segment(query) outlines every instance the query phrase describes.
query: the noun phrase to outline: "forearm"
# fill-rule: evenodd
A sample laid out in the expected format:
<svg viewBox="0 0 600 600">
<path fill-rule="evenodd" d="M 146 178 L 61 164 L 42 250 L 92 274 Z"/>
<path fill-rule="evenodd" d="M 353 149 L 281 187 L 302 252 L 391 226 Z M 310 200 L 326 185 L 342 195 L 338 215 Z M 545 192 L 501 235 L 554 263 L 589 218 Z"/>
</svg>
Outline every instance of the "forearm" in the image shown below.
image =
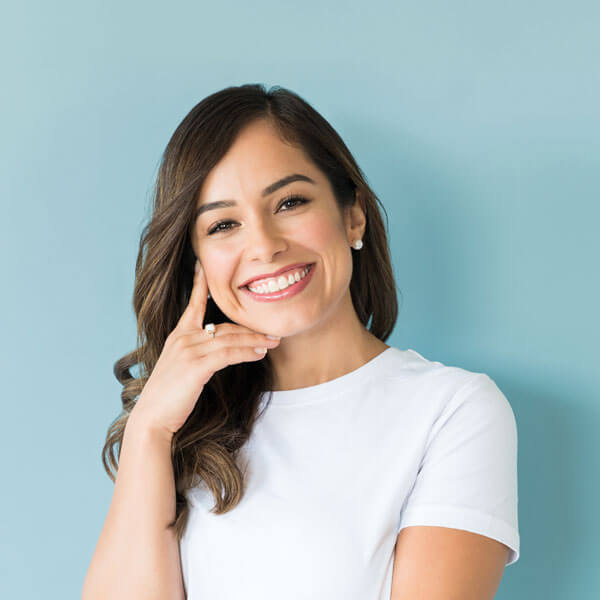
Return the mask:
<svg viewBox="0 0 600 600">
<path fill-rule="evenodd" d="M 175 519 L 175 489 L 174 476 L 170 454 L 171 443 L 170 438 L 146 427 L 142 421 L 134 419 L 134 410 L 125 429 L 111 504 L 85 579 L 82 592 L 82 600 L 118 600 L 122 598 L 129 600 L 144 599 L 183 600 L 184 595 L 178 543 L 174 531 L 166 526 Z"/>
</svg>

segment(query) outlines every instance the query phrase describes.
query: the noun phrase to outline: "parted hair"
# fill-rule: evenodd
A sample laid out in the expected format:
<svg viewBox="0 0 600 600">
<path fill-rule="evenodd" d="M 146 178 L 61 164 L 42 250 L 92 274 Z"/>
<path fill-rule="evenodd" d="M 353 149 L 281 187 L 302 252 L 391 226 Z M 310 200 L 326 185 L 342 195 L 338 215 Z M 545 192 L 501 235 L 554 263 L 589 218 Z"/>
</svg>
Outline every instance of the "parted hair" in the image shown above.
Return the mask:
<svg viewBox="0 0 600 600">
<path fill-rule="evenodd" d="M 263 84 L 247 84 L 226 88 L 209 95 L 192 108 L 175 130 L 162 155 L 152 195 L 152 213 L 141 233 L 135 269 L 133 304 L 137 325 L 136 348 L 115 362 L 113 372 L 122 385 L 120 414 L 109 426 L 102 452 L 102 463 L 111 480 L 115 481 L 125 426 L 132 410 L 161 353 L 167 337 L 177 324 L 190 298 L 196 257 L 191 243 L 196 202 L 203 180 L 229 149 L 243 128 L 258 119 L 268 119 L 283 141 L 301 149 L 330 181 L 340 212 L 358 200 L 366 216 L 363 249 L 352 253 L 353 267 L 350 289 L 353 305 L 360 320 L 371 333 L 384 342 L 391 334 L 398 315 L 398 303 L 387 237 L 379 206 L 385 211 L 346 145 L 327 120 L 299 95 L 281 86 L 274 86 L 267 90 Z M 189 506 L 185 491 L 202 482 L 212 493 L 215 503 L 211 510 L 215 514 L 226 513 L 238 504 L 244 493 L 244 472 L 237 460 L 240 449 L 248 439 L 259 413 L 261 393 L 272 389 L 273 379 L 272 365 L 268 353 L 263 359 L 230 365 L 216 372 L 205 385 L 188 419 L 172 438 L 171 451 L 176 493 L 176 516 L 171 525 L 180 541 L 188 522 Z M 205 323 L 232 322 L 221 311 L 212 298 L 206 305 Z"/>
</svg>

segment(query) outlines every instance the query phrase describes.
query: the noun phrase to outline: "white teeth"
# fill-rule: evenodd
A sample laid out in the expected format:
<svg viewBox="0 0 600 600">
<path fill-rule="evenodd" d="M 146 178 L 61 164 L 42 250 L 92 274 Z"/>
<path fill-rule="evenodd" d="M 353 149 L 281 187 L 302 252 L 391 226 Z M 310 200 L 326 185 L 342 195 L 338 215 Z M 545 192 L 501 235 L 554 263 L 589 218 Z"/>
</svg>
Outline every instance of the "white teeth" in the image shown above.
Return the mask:
<svg viewBox="0 0 600 600">
<path fill-rule="evenodd" d="M 277 279 L 273 278 L 255 287 L 247 286 L 252 291 L 260 294 L 271 293 L 282 290 L 304 278 L 311 268 L 307 267 L 302 270 L 298 270 L 285 276 L 286 275 L 280 275 Z"/>
</svg>

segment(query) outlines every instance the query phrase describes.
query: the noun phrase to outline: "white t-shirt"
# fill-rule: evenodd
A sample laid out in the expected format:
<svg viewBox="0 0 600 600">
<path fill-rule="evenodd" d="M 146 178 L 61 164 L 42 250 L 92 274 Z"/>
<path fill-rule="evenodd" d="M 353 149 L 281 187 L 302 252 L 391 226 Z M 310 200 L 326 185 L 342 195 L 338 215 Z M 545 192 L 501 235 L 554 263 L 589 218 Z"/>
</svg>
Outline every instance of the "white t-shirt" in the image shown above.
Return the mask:
<svg viewBox="0 0 600 600">
<path fill-rule="evenodd" d="M 271 393 L 271 401 L 257 422 L 239 460 L 246 473 L 247 488 L 241 502 L 230 512 L 218 516 L 210 512 L 215 500 L 203 483 L 186 493 L 191 503 L 188 525 L 180 545 L 184 583 L 189 600 L 389 600 L 397 532 L 412 525 L 436 525 L 475 532 L 500 541 L 510 548 L 507 566 L 519 558 L 517 475 L 517 427 L 510 403 L 488 375 L 428 360 L 414 350 L 402 350 L 391 346 L 363 366 L 328 382 L 300 389 L 266 392 L 261 399 L 261 409 Z"/>
</svg>

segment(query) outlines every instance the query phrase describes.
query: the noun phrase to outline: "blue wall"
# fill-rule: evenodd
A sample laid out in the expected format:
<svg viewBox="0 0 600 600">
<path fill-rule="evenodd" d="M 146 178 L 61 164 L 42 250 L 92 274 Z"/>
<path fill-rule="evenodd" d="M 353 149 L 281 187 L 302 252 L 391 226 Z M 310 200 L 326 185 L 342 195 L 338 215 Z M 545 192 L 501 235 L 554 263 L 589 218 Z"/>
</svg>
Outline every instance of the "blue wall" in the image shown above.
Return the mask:
<svg viewBox="0 0 600 600">
<path fill-rule="evenodd" d="M 135 346 L 135 324 L 131 301 L 137 241 L 149 210 L 149 193 L 161 153 L 176 125 L 199 99 L 225 86 L 259 82 L 290 87 L 312 103 L 343 136 L 388 212 L 394 265 L 403 306 L 390 344 L 416 350 L 431 359 L 491 374 L 510 401 L 518 422 L 521 559 L 505 571 L 497 599 L 594 598 L 600 585 L 598 565 L 600 452 L 594 439 L 599 423 L 599 248 L 600 86 L 599 4 L 585 1 L 421 2 L 257 2 L 218 7 L 198 2 L 25 2 L 5 6 L 2 31 L 1 257 L 4 282 L 0 308 L 3 319 L 3 473 L 1 554 L 2 598 L 77 598 L 113 492 L 99 460 L 106 429 L 119 410 L 120 387 L 112 374 L 113 362 Z"/>
</svg>

